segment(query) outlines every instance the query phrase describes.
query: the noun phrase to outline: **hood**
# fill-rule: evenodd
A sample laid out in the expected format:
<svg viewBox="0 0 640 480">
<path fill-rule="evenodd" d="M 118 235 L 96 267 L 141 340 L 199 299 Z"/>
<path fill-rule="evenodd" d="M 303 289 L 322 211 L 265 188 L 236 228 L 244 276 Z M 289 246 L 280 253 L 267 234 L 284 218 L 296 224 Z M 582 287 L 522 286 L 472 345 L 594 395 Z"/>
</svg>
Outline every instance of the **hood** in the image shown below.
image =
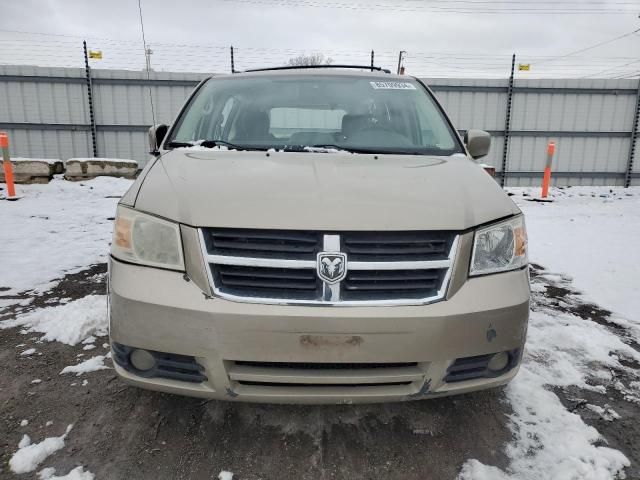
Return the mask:
<svg viewBox="0 0 640 480">
<path fill-rule="evenodd" d="M 254 152 L 239 151 L 176 149 L 162 156 L 145 177 L 135 205 L 137 209 L 193 226 L 311 230 L 461 230 L 520 212 L 516 206 L 494 180 L 464 155 L 443 157 L 333 153 Z"/>
</svg>

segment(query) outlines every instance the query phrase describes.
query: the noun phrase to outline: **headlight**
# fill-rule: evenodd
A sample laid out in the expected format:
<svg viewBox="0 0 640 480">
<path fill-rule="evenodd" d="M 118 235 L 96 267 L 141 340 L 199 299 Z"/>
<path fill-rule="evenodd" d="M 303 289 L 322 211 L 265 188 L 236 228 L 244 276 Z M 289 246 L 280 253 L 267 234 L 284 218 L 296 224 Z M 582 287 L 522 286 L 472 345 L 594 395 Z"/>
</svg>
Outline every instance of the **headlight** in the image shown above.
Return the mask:
<svg viewBox="0 0 640 480">
<path fill-rule="evenodd" d="M 527 238 L 524 217 L 521 215 L 514 218 L 486 227 L 478 229 L 475 233 L 473 251 L 470 269 L 471 276 L 515 270 L 526 266 L 528 262 L 527 253 Z"/>
<path fill-rule="evenodd" d="M 178 224 L 171 222 L 124 207 L 119 206 L 116 215 L 111 252 L 114 257 L 121 260 L 144 265 L 184 271 L 184 265 L 180 233 Z"/>
</svg>

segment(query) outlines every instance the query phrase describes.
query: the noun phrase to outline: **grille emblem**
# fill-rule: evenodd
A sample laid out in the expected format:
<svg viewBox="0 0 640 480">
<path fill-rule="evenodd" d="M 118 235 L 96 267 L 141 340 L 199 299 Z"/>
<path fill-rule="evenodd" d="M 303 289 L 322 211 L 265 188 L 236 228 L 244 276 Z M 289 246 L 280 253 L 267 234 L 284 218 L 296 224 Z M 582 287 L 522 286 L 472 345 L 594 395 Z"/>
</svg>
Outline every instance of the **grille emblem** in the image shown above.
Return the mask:
<svg viewBox="0 0 640 480">
<path fill-rule="evenodd" d="M 347 272 L 347 261 L 346 254 L 340 253 L 322 252 L 318 254 L 317 271 L 320 279 L 329 284 L 334 284 L 343 280 Z"/>
</svg>

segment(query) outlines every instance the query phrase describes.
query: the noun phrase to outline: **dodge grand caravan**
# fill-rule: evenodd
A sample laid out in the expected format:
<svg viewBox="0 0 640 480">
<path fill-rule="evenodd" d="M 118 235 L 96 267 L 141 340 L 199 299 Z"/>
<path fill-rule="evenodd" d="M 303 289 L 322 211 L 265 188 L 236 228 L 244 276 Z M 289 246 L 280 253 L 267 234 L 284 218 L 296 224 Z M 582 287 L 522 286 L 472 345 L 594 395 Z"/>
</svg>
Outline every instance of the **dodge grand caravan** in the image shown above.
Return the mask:
<svg viewBox="0 0 640 480">
<path fill-rule="evenodd" d="M 109 266 L 110 343 L 116 371 L 125 382 L 139 387 L 186 395 L 240 401 L 310 403 L 372 402 L 423 399 L 499 386 L 513 379 L 519 367 L 527 328 L 530 297 L 525 224 L 521 211 L 474 160 L 488 154 L 489 134 L 471 129 L 461 139 L 430 89 L 418 79 L 371 70 L 321 68 L 256 71 L 206 79 L 196 88 L 171 127 L 156 124 L 149 133 L 153 157 L 118 205 Z"/>
</svg>

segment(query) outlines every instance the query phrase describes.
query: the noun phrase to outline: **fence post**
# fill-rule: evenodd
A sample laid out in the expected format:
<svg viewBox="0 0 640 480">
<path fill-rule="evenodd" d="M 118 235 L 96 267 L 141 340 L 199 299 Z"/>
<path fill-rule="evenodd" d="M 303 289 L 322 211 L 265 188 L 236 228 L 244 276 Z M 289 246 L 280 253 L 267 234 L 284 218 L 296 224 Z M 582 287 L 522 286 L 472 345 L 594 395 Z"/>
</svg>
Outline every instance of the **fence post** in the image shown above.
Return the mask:
<svg viewBox="0 0 640 480">
<path fill-rule="evenodd" d="M 375 55 L 374 50 L 371 50 L 371 71 L 375 70 L 374 69 L 374 63 Z"/>
<path fill-rule="evenodd" d="M 503 188 L 506 183 L 507 172 L 508 168 L 508 151 L 510 132 L 510 126 L 512 103 L 513 94 L 514 76 L 516 54 L 512 54 L 511 72 L 508 85 L 507 98 L 507 102 L 505 122 L 503 153 L 500 184 Z"/>
<path fill-rule="evenodd" d="M 83 41 L 83 45 L 85 65 L 85 71 L 87 86 L 87 90 L 89 110 L 90 121 L 91 127 L 92 143 L 92 147 L 93 157 L 98 157 L 97 144 L 96 124 L 95 120 L 93 103 L 92 84 L 90 68 L 88 60 L 88 56 L 87 47 L 86 41 Z"/>
<path fill-rule="evenodd" d="M 234 48 L 232 45 L 230 48 L 230 55 L 231 69 L 231 73 L 237 73 L 235 72 L 234 57 Z"/>
<path fill-rule="evenodd" d="M 400 75 L 402 70 L 402 63 L 404 59 L 404 55 L 408 52 L 404 51 L 400 51 L 399 54 L 397 72 L 397 74 Z"/>
<path fill-rule="evenodd" d="M 637 141 L 640 112 L 640 79 L 638 82 L 638 87 L 636 95 L 636 103 L 630 140 L 630 145 L 625 178 L 624 187 L 627 188 L 630 186 L 632 177 L 634 160 L 636 145 Z"/>
</svg>

